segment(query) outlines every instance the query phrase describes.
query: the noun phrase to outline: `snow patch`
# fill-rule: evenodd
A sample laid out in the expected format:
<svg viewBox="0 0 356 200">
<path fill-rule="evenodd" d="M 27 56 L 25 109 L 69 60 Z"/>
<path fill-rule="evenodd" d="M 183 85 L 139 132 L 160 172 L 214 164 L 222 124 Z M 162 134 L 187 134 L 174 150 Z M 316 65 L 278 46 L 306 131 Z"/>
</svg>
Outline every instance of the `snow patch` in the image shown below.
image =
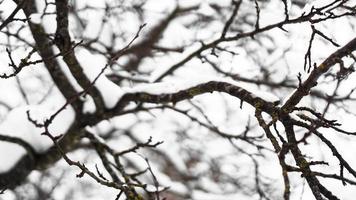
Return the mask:
<svg viewBox="0 0 356 200">
<path fill-rule="evenodd" d="M 114 107 L 123 94 L 123 92 L 119 86 L 118 86 L 107 78 L 104 73 L 99 77 L 95 83 L 95 87 L 99 90 L 104 101 L 106 108 L 110 108 Z M 77 52 L 77 58 L 79 59 L 84 71 L 85 75 L 92 81 L 97 77 L 105 66 L 106 62 L 105 58 L 100 57 L 93 55 L 89 52 L 86 50 L 82 50 Z M 92 59 L 87 59 L 90 58 Z"/>
<path fill-rule="evenodd" d="M 42 14 L 38 13 L 34 13 L 29 16 L 31 22 L 36 24 L 40 24 L 42 20 L 41 18 Z"/>
<path fill-rule="evenodd" d="M 9 113 L 4 121 L 0 125 L 0 134 L 3 135 L 20 138 L 26 142 L 33 147 L 36 152 L 40 153 L 45 151 L 51 147 L 53 143 L 48 137 L 41 135 L 43 128 L 37 128 L 33 123 L 28 120 L 26 113 L 29 109 L 31 118 L 40 122 L 45 119 L 51 116 L 56 110 L 46 108 L 43 106 L 23 106 L 14 109 Z M 17 144 L 1 141 L 0 142 L 0 172 L 9 171 L 7 170 L 11 169 L 22 156 L 26 154 L 25 149 Z M 59 135 L 66 132 L 74 119 L 74 112 L 70 109 L 65 109 L 55 118 L 53 122 L 49 127 L 49 131 L 54 135 Z"/>
</svg>

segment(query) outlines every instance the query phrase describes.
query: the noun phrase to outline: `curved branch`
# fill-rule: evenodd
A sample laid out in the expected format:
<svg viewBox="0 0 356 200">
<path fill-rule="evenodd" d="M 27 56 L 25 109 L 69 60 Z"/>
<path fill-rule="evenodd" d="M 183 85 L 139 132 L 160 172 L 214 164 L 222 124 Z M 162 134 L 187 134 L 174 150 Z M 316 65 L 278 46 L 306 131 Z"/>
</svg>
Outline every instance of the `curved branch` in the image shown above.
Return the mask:
<svg viewBox="0 0 356 200">
<path fill-rule="evenodd" d="M 32 170 L 32 169 L 35 165 L 36 161 L 35 161 L 37 154 L 33 147 L 25 141 L 20 138 L 9 136 L 4 135 L 0 135 L 0 141 L 10 142 L 11 143 L 16 144 L 22 147 L 26 150 L 27 154 L 21 158 L 22 159 L 18 162 L 7 172 L 0 174 L 0 189 L 2 190 L 15 187 L 20 184 L 21 184 L 25 177 L 29 176 L 28 175 Z"/>
<path fill-rule="evenodd" d="M 36 163 L 34 159 L 32 159 L 30 155 L 28 154 L 27 154 L 21 158 L 9 171 L 0 174 L 0 190 L 16 188 L 14 187 L 18 186 L 24 182 L 26 178 L 32 171 L 33 170 Z"/>
<path fill-rule="evenodd" d="M 205 93 L 220 92 L 226 93 L 239 99 L 243 102 L 246 102 L 252 106 L 259 109 L 264 112 L 271 114 L 278 113 L 279 109 L 277 106 L 279 102 L 271 102 L 267 101 L 244 89 L 238 86 L 234 85 L 230 83 L 218 81 L 210 81 L 208 82 L 199 84 L 195 86 L 174 93 L 152 94 L 145 92 L 127 93 L 123 95 L 114 108 L 106 111 L 105 118 L 109 118 L 120 114 L 123 110 L 130 102 L 153 103 L 159 104 L 162 103 L 172 103 L 174 104 L 181 101 L 186 100 Z M 103 118 L 97 117 L 89 123 L 92 125 L 99 122 L 99 120 L 103 120 Z"/>
<path fill-rule="evenodd" d="M 52 146 L 51 148 L 46 151 L 42 153 L 38 153 L 34 156 L 29 153 L 22 157 L 9 171 L 0 173 L 0 189 L 7 188 L 14 188 L 22 183 L 31 172 L 36 169 L 39 170 L 45 169 L 52 165 L 60 159 L 62 158 L 61 155 L 56 146 Z M 58 145 L 61 147 L 64 152 L 68 152 L 74 149 L 75 146 L 79 141 L 81 137 L 84 133 L 83 129 L 75 122 L 69 129 L 65 135 L 58 141 Z"/>
<path fill-rule="evenodd" d="M 33 157 L 37 154 L 34 148 L 28 143 L 22 139 L 17 137 L 14 137 L 6 135 L 1 135 L 0 133 L 0 141 L 3 141 L 11 143 L 16 144 L 22 147 L 28 152 L 31 157 Z"/>
</svg>

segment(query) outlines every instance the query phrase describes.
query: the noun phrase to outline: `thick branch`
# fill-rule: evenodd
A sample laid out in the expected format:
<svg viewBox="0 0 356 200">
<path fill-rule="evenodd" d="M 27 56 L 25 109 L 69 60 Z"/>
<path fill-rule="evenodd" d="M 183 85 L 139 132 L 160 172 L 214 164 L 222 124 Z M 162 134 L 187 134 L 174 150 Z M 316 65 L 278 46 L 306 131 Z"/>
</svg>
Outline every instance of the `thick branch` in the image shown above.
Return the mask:
<svg viewBox="0 0 356 200">
<path fill-rule="evenodd" d="M 30 156 L 34 157 L 36 154 L 36 152 L 32 146 L 28 143 L 22 139 L 17 137 L 14 137 L 6 135 L 1 135 L 0 133 L 0 141 L 3 141 L 19 145 L 25 149 L 30 155 Z"/>
<path fill-rule="evenodd" d="M 99 91 L 95 87 L 91 87 L 91 81 L 86 76 L 83 71 L 83 69 L 76 57 L 74 51 L 75 50 L 71 51 L 72 47 L 72 44 L 68 29 L 68 0 L 56 0 L 57 18 L 57 27 L 55 39 L 55 42 L 57 46 L 63 54 L 63 59 L 67 65 L 72 74 L 83 89 L 91 88 L 89 94 L 93 97 L 96 107 L 99 112 L 103 109 L 104 105 L 103 100 Z"/>
<path fill-rule="evenodd" d="M 334 65 L 340 61 L 343 57 L 347 56 L 351 53 L 356 50 L 356 38 L 352 40 L 343 47 L 338 50 L 332 54 L 317 67 L 313 69 L 309 76 L 298 88 L 287 101 L 282 107 L 282 111 L 286 113 L 290 113 L 303 97 L 309 94 L 311 89 L 318 84 L 317 83 L 317 82 L 320 77 L 325 73 Z"/>
<path fill-rule="evenodd" d="M 328 190 L 323 186 L 322 186 L 317 178 L 310 168 L 310 164 L 304 157 L 298 146 L 298 143 L 295 136 L 294 127 L 292 120 L 288 117 L 285 117 L 282 122 L 285 128 L 286 133 L 288 141 L 289 148 L 296 162 L 307 182 L 314 196 L 317 200 L 323 200 L 323 196 L 327 197 L 329 199 L 336 200 L 339 199 L 335 196 Z"/>
<path fill-rule="evenodd" d="M 181 90 L 175 93 L 151 94 L 143 92 L 131 93 L 127 93 L 124 95 L 113 109 L 108 110 L 105 117 L 112 117 L 123 111 L 127 104 L 131 102 L 135 102 L 158 103 L 172 103 L 174 104 L 180 101 L 190 99 L 198 95 L 206 93 L 219 92 L 223 92 L 231 95 L 239 99 L 244 102 L 246 102 L 252 106 L 258 108 L 262 111 L 271 114 L 279 112 L 279 108 L 275 105 L 279 102 L 271 102 L 267 101 L 240 87 L 226 82 L 212 81 L 208 81 L 210 82 L 203 83 L 187 89 Z M 98 123 L 98 121 L 94 119 L 94 123 Z M 103 120 L 102 118 L 97 120 Z"/>
<path fill-rule="evenodd" d="M 6 172 L 0 173 L 0 189 L 7 188 L 14 188 L 22 183 L 31 172 L 36 169 L 42 170 L 47 168 L 52 165 L 60 159 L 62 158 L 60 153 L 57 148 L 58 147 L 53 146 L 45 152 L 40 154 L 38 153 L 34 155 L 30 153 L 27 154 L 18 161 L 10 170 Z M 80 140 L 81 137 L 84 133 L 84 129 L 80 129 L 79 124 L 74 123 L 63 137 L 58 142 L 61 148 L 65 152 L 71 151 Z"/>
<path fill-rule="evenodd" d="M 48 39 L 47 35 L 44 28 L 41 24 L 35 24 L 28 20 L 29 27 L 34 39 L 36 43 L 36 48 L 39 54 L 43 60 L 45 66 L 49 72 L 53 80 L 58 88 L 67 100 L 76 95 L 76 91 L 70 83 L 68 79 L 62 71 L 60 67 L 58 62 L 56 61 L 56 57 L 51 47 L 51 43 Z M 27 18 L 33 13 L 37 13 L 37 9 L 34 5 L 34 2 L 29 0 L 29 2 L 24 6 L 23 10 Z M 78 99 L 71 104 L 76 112 L 81 112 L 81 108 L 82 106 Z"/>
<path fill-rule="evenodd" d="M 226 82 L 211 81 L 209 82 L 200 84 L 196 86 L 170 94 L 163 94 L 155 95 L 142 92 L 125 94 L 113 109 L 107 111 L 104 116 L 101 115 L 91 121 L 85 117 L 80 123 L 86 123 L 81 125 L 76 123 L 72 125 L 65 135 L 58 142 L 64 152 L 68 152 L 72 150 L 78 142 L 83 134 L 83 127 L 86 125 L 94 125 L 104 119 L 120 114 L 129 102 L 165 103 L 173 103 L 192 98 L 198 95 L 214 91 L 226 93 L 236 97 L 261 110 L 270 114 L 279 112 L 279 109 L 275 103 L 267 101 L 242 88 Z M 21 183 L 32 170 L 37 169 L 44 169 L 50 166 L 62 157 L 56 147 L 52 147 L 47 151 L 37 156 L 35 161 L 29 162 L 28 156 L 21 159 L 18 163 L 11 171 L 4 174 L 0 174 L 0 179 L 5 180 L 0 183 L 0 188 L 5 187 L 13 187 Z M 15 183 L 10 179 L 3 179 L 3 177 L 7 177 L 13 175 L 19 171 L 19 169 L 25 172 Z M 22 163 L 26 161 L 26 165 Z"/>
</svg>

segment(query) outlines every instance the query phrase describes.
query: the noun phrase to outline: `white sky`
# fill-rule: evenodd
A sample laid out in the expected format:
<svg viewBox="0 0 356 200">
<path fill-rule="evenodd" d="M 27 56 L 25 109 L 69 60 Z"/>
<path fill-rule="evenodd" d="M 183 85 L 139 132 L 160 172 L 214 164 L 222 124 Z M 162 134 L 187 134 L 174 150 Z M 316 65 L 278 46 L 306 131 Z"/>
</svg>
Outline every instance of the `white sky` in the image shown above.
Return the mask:
<svg viewBox="0 0 356 200">
<path fill-rule="evenodd" d="M 46 71 L 41 67 L 35 67 L 31 66 L 21 72 L 20 77 L 23 81 L 29 97 L 32 101 L 30 106 L 25 104 L 17 87 L 17 83 L 14 79 L 4 80 L 0 79 L 0 89 L 4 95 L 0 96 L 0 101 L 8 104 L 15 109 L 0 112 L 0 134 L 13 136 L 21 138 L 33 146 L 36 151 L 42 152 L 49 148 L 52 144 L 51 140 L 39 134 L 44 130 L 37 128 L 27 119 L 26 111 L 30 110 L 31 116 L 35 119 L 44 119 L 56 111 L 65 101 L 55 88 L 47 100 L 39 104 L 35 103 L 50 87 L 50 80 Z M 137 137 L 143 141 L 152 135 L 155 141 L 165 140 L 160 148 L 173 158 L 176 166 L 182 171 L 187 170 L 184 161 L 184 154 L 180 152 L 182 147 L 176 144 L 179 137 L 175 135 L 174 131 L 181 127 L 188 127 L 192 125 L 191 136 L 195 141 L 186 143 L 194 148 L 205 148 L 206 160 L 228 154 L 234 151 L 225 140 L 218 140 L 207 131 L 198 126 L 193 124 L 186 118 L 175 113 L 169 112 L 153 111 L 154 120 L 151 115 L 140 114 L 138 118 L 153 120 L 146 123 L 138 124 L 134 129 Z M 163 83 L 137 85 L 133 87 L 129 86 L 120 88 L 103 75 L 94 85 L 100 90 L 107 108 L 113 107 L 123 94 L 131 92 L 145 92 L 153 94 L 176 92 L 198 84 L 212 80 L 225 81 L 243 87 L 256 95 L 269 101 L 283 100 L 288 98 L 288 93 L 273 93 L 262 87 L 258 87 L 244 83 L 239 83 L 223 78 L 205 64 L 196 59 L 188 63 L 183 67 L 175 72 L 174 77 L 165 79 Z M 303 80 L 308 76 L 303 70 L 304 55 L 306 51 L 311 31 L 310 25 L 298 24 L 284 27 L 290 32 L 286 34 L 280 30 L 272 30 L 270 36 L 274 41 L 277 47 L 273 53 L 264 57 L 263 64 L 271 65 L 273 69 L 281 71 L 274 76 L 275 80 L 279 80 L 286 75 L 295 78 L 299 71 L 303 73 Z M 222 130 L 229 132 L 243 132 L 244 124 L 249 116 L 253 119 L 253 109 L 245 104 L 242 110 L 238 109 L 239 101 L 233 98 L 215 93 L 194 98 L 193 101 L 202 106 L 209 119 L 213 122 Z M 161 43 L 170 46 L 189 44 L 192 39 L 197 37 L 210 41 L 222 27 L 213 26 L 201 31 L 191 30 L 184 25 L 191 19 L 184 18 L 173 22 L 164 34 Z M 235 47 L 239 54 L 233 57 L 229 54 L 222 53 L 216 60 L 225 71 L 242 74 L 248 77 L 253 77 L 259 74 L 259 68 L 251 59 L 251 52 L 247 52 L 243 47 Z M 200 43 L 194 43 L 181 54 L 170 54 L 143 61 L 144 69 L 151 72 L 145 79 L 153 80 L 172 65 L 200 47 Z M 343 18 L 315 26 L 343 46 L 355 36 L 355 28 L 350 25 L 351 22 Z M 88 50 L 77 49 L 76 54 L 84 69 L 85 73 L 92 81 L 106 64 L 104 57 L 91 54 Z M 0 142 L 0 171 L 7 171 L 26 153 L 22 147 L 4 142 Z M 332 131 L 325 131 L 325 136 L 333 141 L 352 166 L 356 167 L 356 161 L 354 157 L 356 150 L 352 148 L 356 140 L 349 137 L 340 136 Z M 172 10 L 175 1 L 157 1 L 152 0 L 144 6 L 149 13 L 146 17 L 147 30 L 163 16 L 161 12 L 166 12 Z M 55 120 L 50 127 L 52 133 L 61 134 L 67 130 L 74 119 L 74 112 L 69 108 L 63 111 Z M 261 26 L 280 21 L 283 17 L 283 10 L 279 9 L 280 3 L 272 2 L 266 9 L 261 11 Z M 273 154 L 268 154 L 271 158 L 261 161 L 267 164 L 260 167 L 265 176 L 275 179 L 277 187 L 281 184 L 280 170 L 276 159 Z M 338 164 L 332 156 L 329 150 L 324 147 L 310 145 L 303 147 L 303 152 L 312 154 L 316 158 L 326 158 L 332 165 L 333 172 L 338 172 Z M 356 191 L 354 186 L 343 187 L 340 182 L 335 181 L 331 182 L 321 179 L 323 183 L 342 199 L 351 200 Z M 210 194 L 197 190 L 192 193 L 194 198 L 198 200 L 250 199 L 251 197 L 240 194 Z M 140 24 L 128 15 L 126 20 L 122 21 L 119 26 L 106 27 L 103 32 L 103 42 L 110 42 L 105 36 L 118 29 L 123 29 L 134 34 Z M 79 33 L 86 37 L 96 37 L 101 13 L 82 13 L 87 18 L 88 28 Z M 95 128 L 100 132 L 109 127 L 125 127 L 136 123 L 136 118 L 131 116 L 122 116 L 103 123 Z M 317 61 L 321 60 L 337 49 L 333 46 L 316 40 L 313 49 L 313 60 Z M 343 123 L 345 128 L 349 130 L 354 130 L 354 116 L 346 115 L 344 111 L 337 110 L 330 117 Z M 307 186 L 301 198 L 301 186 L 302 182 L 298 175 L 292 175 L 292 181 L 295 186 L 292 199 L 309 199 L 311 194 Z M 193 1 L 183 0 L 178 2 L 185 7 L 203 2 L 198 12 L 204 15 L 214 15 L 214 10 L 207 4 L 215 1 Z M 187 189 L 180 183 L 172 180 L 157 170 L 160 183 L 171 186 L 172 190 L 184 193 Z M 34 15 L 32 20 L 37 23 L 43 23 L 49 33 L 55 31 L 55 16 L 47 16 L 41 21 L 38 15 Z M 225 170 L 235 172 L 232 165 L 248 162 L 248 158 L 237 156 L 227 159 Z M 356 86 L 356 77 L 353 73 L 345 83 L 340 92 L 347 93 L 351 88 Z M 0 56 L 0 71 L 10 71 L 7 67 L 8 57 L 1 48 L 2 52 Z M 91 112 L 96 109 L 92 101 L 89 97 L 85 107 L 85 112 Z M 213 190 L 215 185 L 203 177 L 201 181 L 206 188 Z M 70 75 L 63 62 L 61 62 L 62 67 L 67 73 L 76 89 L 80 91 L 80 87 Z M 333 87 L 329 84 L 319 84 L 318 88 L 329 93 Z M 283 61 L 274 63 L 286 48 L 290 48 Z M 13 55 L 15 60 L 22 58 L 24 50 L 15 50 Z M 251 173 L 251 166 L 241 166 L 241 175 Z M 318 103 L 307 99 L 302 101 L 302 105 L 316 104 L 322 108 Z M 4 11 L 3 16 L 13 9 L 13 4 L 9 3 Z M 102 6 L 103 2 L 95 1 L 84 1 L 95 6 Z M 256 55 L 266 55 L 263 50 L 259 50 L 257 44 Z M 0 198 L 7 200 L 12 199 L 11 194 L 6 194 Z M 326 1 L 313 1 L 313 5 L 319 4 L 323 5 Z M 196 170 L 204 170 L 207 166 L 199 165 Z M 123 140 L 121 144 L 129 146 L 132 144 Z M 84 152 L 76 153 L 80 160 Z M 188 105 L 183 102 L 178 105 L 183 107 Z M 355 107 L 350 106 L 350 111 L 355 112 Z M 5 40 L 0 33 L 0 41 Z M 257 129 L 256 134 L 260 134 L 261 130 Z M 159 165 L 152 164 L 159 170 Z M 77 34 L 73 29 L 73 37 Z M 285 67 L 289 64 L 289 72 Z M 43 86 L 43 81 L 49 84 Z M 315 139 L 314 144 L 320 144 Z M 223 4 L 230 1 L 218 2 Z M 104 188 L 101 193 L 107 192 Z M 96 196 L 92 199 L 101 199 Z M 71 25 L 76 26 L 72 20 Z M 66 166 L 63 162 L 60 166 Z M 64 186 L 63 190 L 69 189 Z"/>
</svg>

